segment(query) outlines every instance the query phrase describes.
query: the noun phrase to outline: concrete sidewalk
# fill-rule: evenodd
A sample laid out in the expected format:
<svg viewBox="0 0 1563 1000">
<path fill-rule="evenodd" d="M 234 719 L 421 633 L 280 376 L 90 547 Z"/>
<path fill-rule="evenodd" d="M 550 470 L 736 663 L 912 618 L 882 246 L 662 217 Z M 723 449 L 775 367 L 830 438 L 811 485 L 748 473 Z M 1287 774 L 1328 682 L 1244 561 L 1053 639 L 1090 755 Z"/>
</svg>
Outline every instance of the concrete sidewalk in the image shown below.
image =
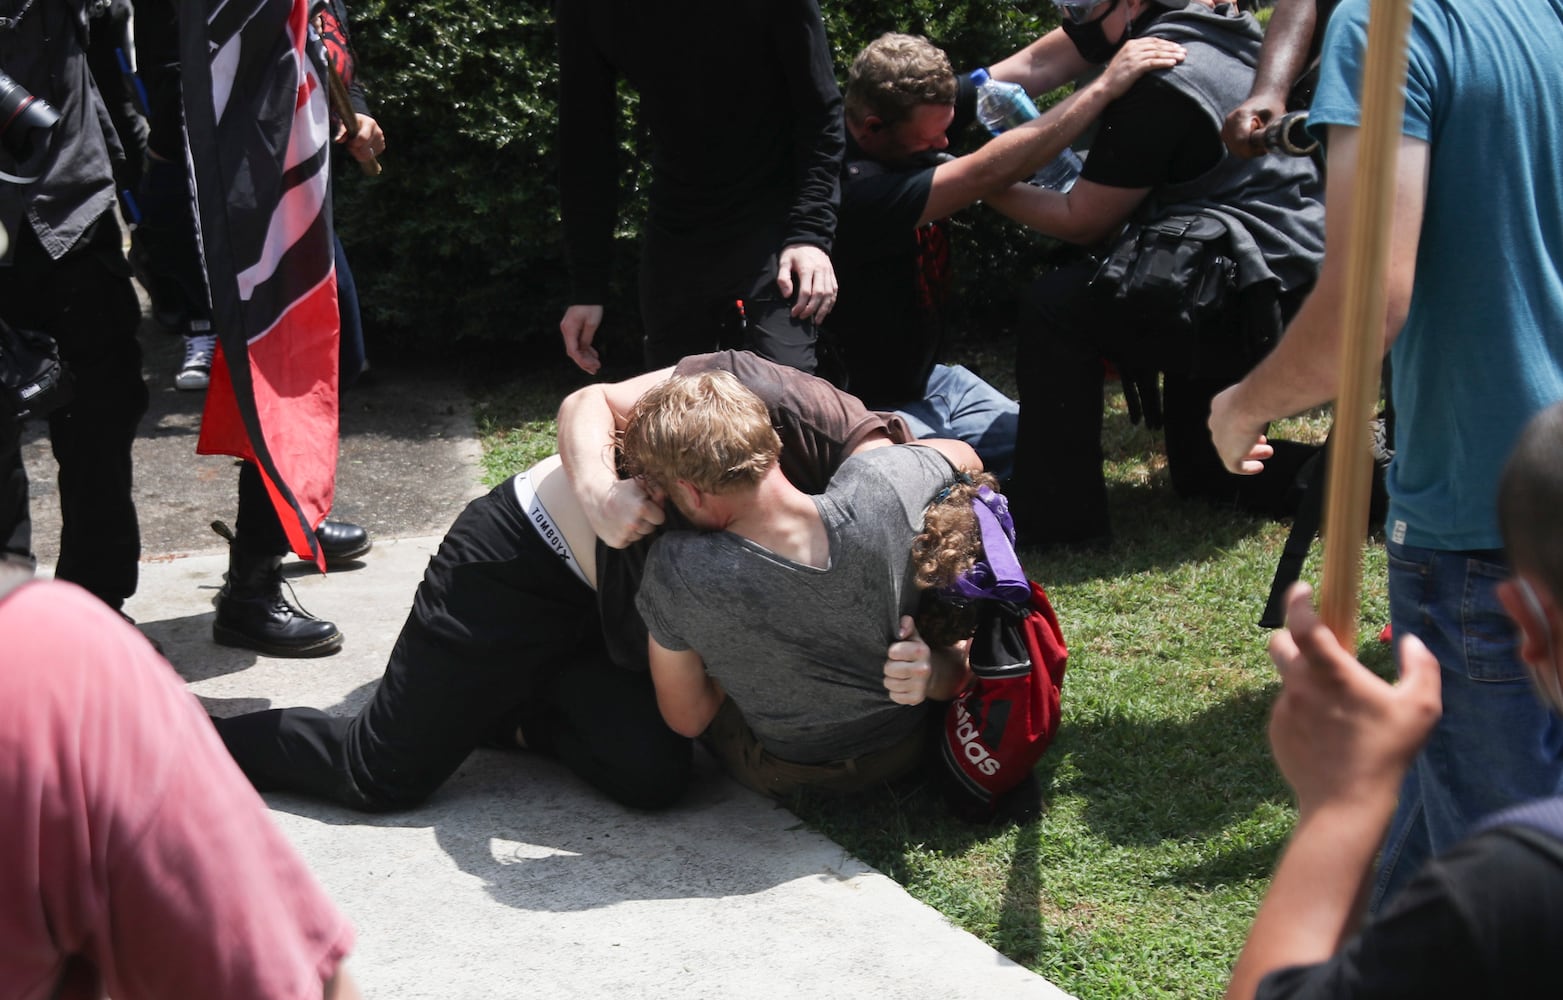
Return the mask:
<svg viewBox="0 0 1563 1000">
<path fill-rule="evenodd" d="M 724 778 L 704 756 L 694 791 L 676 810 L 648 815 L 608 803 L 554 763 L 521 753 L 478 751 L 426 806 L 408 814 L 368 816 L 284 795 L 268 796 L 274 817 L 360 931 L 351 966 L 369 998 L 565 997 L 1064 997 L 1063 993 L 963 932 L 787 812 Z M 143 333 L 155 403 L 137 446 L 138 491 L 145 533 L 141 586 L 128 608 L 214 715 L 301 703 L 353 714 L 374 689 L 426 561 L 464 501 L 480 491 L 470 416 L 458 387 L 394 374 L 345 397 L 338 511 L 376 531 L 375 548 L 354 568 L 321 577 L 300 564 L 289 572 L 301 604 L 340 625 L 348 638 L 340 654 L 319 660 L 283 660 L 217 646 L 210 641 L 212 602 L 227 560 L 204 524 L 215 517 L 231 521 L 235 480 L 231 461 L 193 456 L 201 395 L 169 390 L 179 343 L 148 324 Z M 51 562 L 59 523 L 50 512 L 53 469 L 45 443 L 28 445 L 39 555 Z"/>
</svg>

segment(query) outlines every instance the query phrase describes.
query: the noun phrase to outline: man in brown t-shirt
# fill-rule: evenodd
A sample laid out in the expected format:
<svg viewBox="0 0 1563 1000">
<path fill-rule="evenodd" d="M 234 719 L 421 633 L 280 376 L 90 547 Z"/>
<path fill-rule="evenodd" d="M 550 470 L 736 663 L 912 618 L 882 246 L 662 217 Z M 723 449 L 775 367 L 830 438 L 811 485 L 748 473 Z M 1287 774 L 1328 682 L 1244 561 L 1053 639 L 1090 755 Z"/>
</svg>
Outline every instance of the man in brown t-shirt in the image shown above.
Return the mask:
<svg viewBox="0 0 1563 1000">
<path fill-rule="evenodd" d="M 614 438 L 635 399 L 673 372 L 730 371 L 764 401 L 782 440 L 781 468 L 805 492 L 820 493 L 842 460 L 857 451 L 909 439 L 899 419 L 876 414 L 821 380 L 742 351 L 687 357 L 677 366 L 619 383 L 589 385 L 564 400 L 558 422 L 560 452 L 470 503 L 447 533 L 425 574 L 376 694 L 355 718 L 337 718 L 309 708 L 279 709 L 216 720 L 218 730 L 241 768 L 258 788 L 315 795 L 365 810 L 409 808 L 428 796 L 481 744 L 517 745 L 553 755 L 617 801 L 643 808 L 666 807 L 683 793 L 690 772 L 691 744 L 662 723 L 646 668 L 646 629 L 633 605 L 650 539 L 670 518 L 634 481 L 618 478 Z"/>
</svg>

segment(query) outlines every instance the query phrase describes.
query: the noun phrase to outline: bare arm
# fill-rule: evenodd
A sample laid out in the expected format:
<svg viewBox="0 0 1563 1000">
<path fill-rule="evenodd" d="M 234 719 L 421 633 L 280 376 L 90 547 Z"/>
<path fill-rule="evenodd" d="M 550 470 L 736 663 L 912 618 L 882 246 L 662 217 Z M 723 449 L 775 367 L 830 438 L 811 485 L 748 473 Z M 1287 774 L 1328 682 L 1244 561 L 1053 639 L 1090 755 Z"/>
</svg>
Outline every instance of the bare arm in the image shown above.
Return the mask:
<svg viewBox="0 0 1563 1000">
<path fill-rule="evenodd" d="M 1073 43 L 1065 36 L 1061 29 L 1055 28 L 1046 33 L 1034 42 L 1001 61 L 988 67 L 991 78 L 1019 84 L 1031 95 L 1053 90 L 1081 76 L 1093 67 L 1079 55 Z"/>
<path fill-rule="evenodd" d="M 701 656 L 693 650 L 671 651 L 661 646 L 654 637 L 649 639 L 649 654 L 650 670 L 660 712 L 664 720 L 674 731 L 691 738 L 699 736 L 709 725 L 725 697 L 721 687 L 707 674 Z"/>
<path fill-rule="evenodd" d="M 1081 177 L 1066 194 L 1024 184 L 1016 185 L 986 200 L 988 206 L 1017 221 L 1048 236 L 1081 246 L 1090 246 L 1101 242 L 1117 232 L 1149 192 L 1150 188 L 1122 188 L 1105 186 Z"/>
<path fill-rule="evenodd" d="M 1276 762 L 1298 797 L 1299 818 L 1233 973 L 1226 997 L 1241 1000 L 1252 997 L 1261 978 L 1278 968 L 1329 960 L 1358 926 L 1374 857 L 1393 811 L 1402 777 L 1441 713 L 1439 664 L 1419 641 L 1409 636 L 1400 640 L 1401 680 L 1392 687 L 1356 661 L 1314 614 L 1307 585 L 1295 585 L 1288 597 L 1288 628 L 1274 634 L 1269 648 L 1283 685 L 1270 722 L 1270 738 Z"/>
<path fill-rule="evenodd" d="M 562 401 L 557 420 L 558 451 L 573 491 L 597 536 L 614 548 L 624 548 L 665 520 L 660 502 L 648 496 L 637 481 L 620 479 L 612 461 L 616 434 L 623 428 L 629 411 L 644 392 L 672 375 L 671 367 L 616 383 L 594 383 L 572 393 Z"/>
<path fill-rule="evenodd" d="M 1263 129 L 1273 119 L 1284 113 L 1288 92 L 1303 71 L 1317 22 L 1316 0 L 1278 0 L 1267 26 L 1255 77 L 1248 97 L 1227 115 L 1222 131 L 1222 139 L 1232 154 L 1246 158 L 1264 154 Z"/>
<path fill-rule="evenodd" d="M 919 225 L 940 219 L 1024 180 L 1057 156 L 1084 131 L 1112 101 L 1123 95 L 1135 81 L 1152 70 L 1168 68 L 1184 59 L 1184 47 L 1159 38 L 1133 39 L 1113 60 L 1104 73 L 1036 119 L 996 137 L 976 151 L 938 166 L 934 171 L 931 192 Z"/>
<path fill-rule="evenodd" d="M 1230 471 L 1255 474 L 1272 452 L 1263 433 L 1269 421 L 1291 415 L 1334 398 L 1338 391 L 1341 316 L 1348 265 L 1346 258 L 1348 223 L 1354 213 L 1358 141 L 1356 128 L 1330 128 L 1326 199 L 1326 248 L 1318 284 L 1273 351 L 1249 375 L 1213 399 L 1209 423 L 1216 447 Z M 1389 350 L 1404 324 L 1413 291 L 1416 257 L 1426 196 L 1428 145 L 1404 136 L 1399 145 L 1387 282 L 1387 309 L 1383 332 L 1383 351 Z"/>
</svg>

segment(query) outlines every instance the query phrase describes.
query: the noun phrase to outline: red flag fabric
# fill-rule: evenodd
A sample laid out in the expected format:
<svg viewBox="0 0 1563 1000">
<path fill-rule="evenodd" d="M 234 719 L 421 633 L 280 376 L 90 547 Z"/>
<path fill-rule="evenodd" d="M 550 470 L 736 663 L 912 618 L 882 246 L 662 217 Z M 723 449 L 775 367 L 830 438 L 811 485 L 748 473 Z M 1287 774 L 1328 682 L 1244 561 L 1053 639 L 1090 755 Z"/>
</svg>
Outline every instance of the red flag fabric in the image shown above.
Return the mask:
<svg viewBox="0 0 1563 1000">
<path fill-rule="evenodd" d="M 196 451 L 251 459 L 259 468 L 294 552 L 325 567 L 314 532 L 332 504 L 338 440 L 337 374 L 339 329 L 329 192 L 329 127 L 322 51 L 308 29 L 308 0 L 182 0 L 180 15 L 184 106 L 201 244 L 212 299 L 214 327 L 219 341 Z"/>
</svg>

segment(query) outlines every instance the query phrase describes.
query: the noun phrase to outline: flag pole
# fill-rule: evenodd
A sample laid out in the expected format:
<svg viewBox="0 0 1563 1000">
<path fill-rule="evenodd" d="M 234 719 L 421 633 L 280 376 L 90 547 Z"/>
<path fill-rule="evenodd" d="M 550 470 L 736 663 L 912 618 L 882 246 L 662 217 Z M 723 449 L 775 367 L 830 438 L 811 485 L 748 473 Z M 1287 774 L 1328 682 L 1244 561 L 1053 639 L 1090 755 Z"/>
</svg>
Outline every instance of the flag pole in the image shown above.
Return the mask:
<svg viewBox="0 0 1563 1000">
<path fill-rule="evenodd" d="M 1363 539 L 1366 532 L 1372 473 L 1368 426 L 1377 399 L 1387 301 L 1385 288 L 1392 231 L 1397 161 L 1402 122 L 1411 0 L 1372 0 L 1362 81 L 1362 109 L 1353 192 L 1353 210 L 1347 222 L 1346 265 L 1341 322 L 1342 339 L 1340 373 L 1334 416 L 1338 431 L 1332 443 L 1323 523 L 1324 553 L 1320 599 L 1320 617 L 1346 649 L 1355 652 Z"/>
</svg>

